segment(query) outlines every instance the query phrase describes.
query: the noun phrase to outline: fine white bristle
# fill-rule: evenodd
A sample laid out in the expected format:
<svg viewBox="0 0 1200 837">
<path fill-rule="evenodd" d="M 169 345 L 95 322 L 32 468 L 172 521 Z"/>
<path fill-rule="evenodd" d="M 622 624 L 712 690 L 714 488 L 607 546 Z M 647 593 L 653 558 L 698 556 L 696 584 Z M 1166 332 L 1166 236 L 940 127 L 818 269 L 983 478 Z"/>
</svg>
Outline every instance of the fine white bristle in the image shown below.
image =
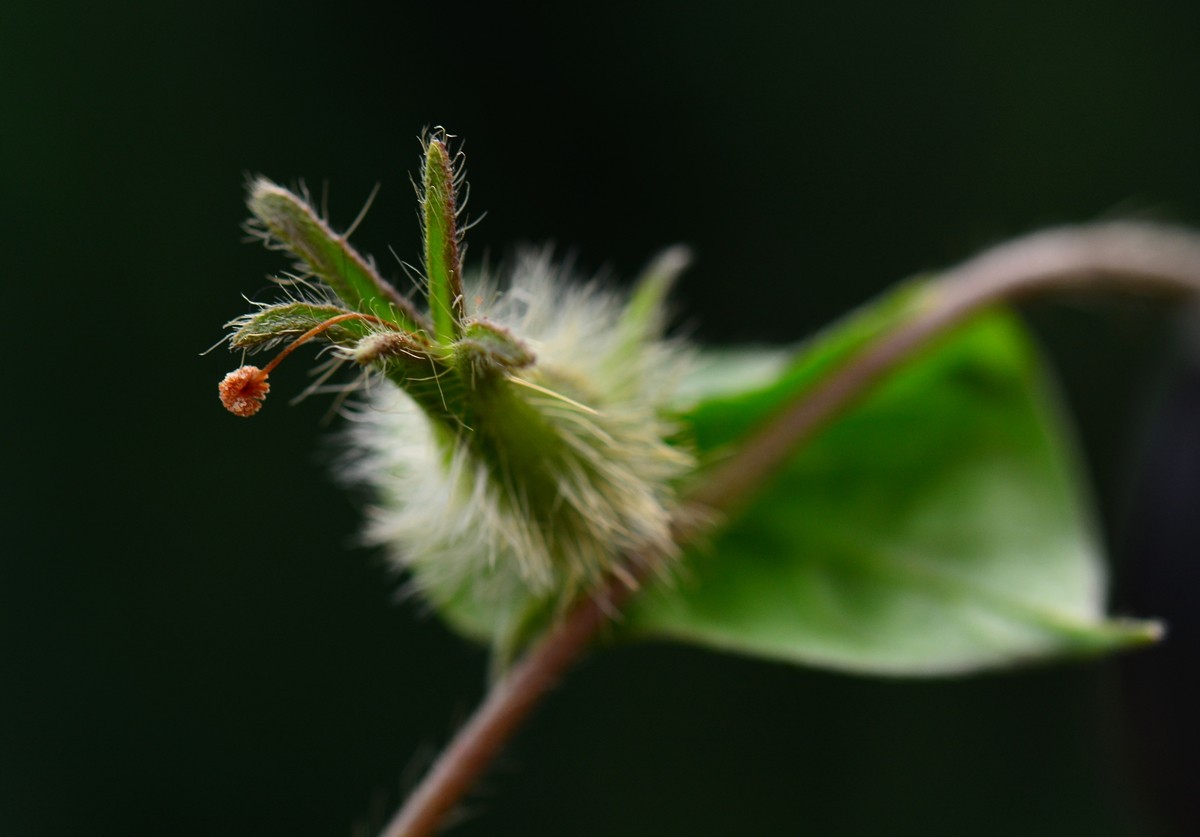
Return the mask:
<svg viewBox="0 0 1200 837">
<path fill-rule="evenodd" d="M 621 562 L 634 552 L 662 557 L 673 551 L 670 529 L 677 481 L 694 466 L 690 454 L 665 442 L 674 428 L 661 416 L 688 364 L 689 352 L 679 343 L 633 333 L 621 317 L 627 300 L 614 292 L 572 282 L 541 251 L 520 258 L 507 289 L 471 288 L 469 299 L 492 301 L 479 312 L 529 345 L 537 363 L 510 372 L 510 383 L 556 434 L 561 455 L 555 474 L 554 508 L 531 508 L 518 480 L 501 479 L 461 441 L 452 444 L 408 398 L 395 387 L 374 387 L 369 400 L 351 414 L 350 449 L 355 452 L 343 471 L 349 481 L 368 485 L 377 497 L 368 520 L 368 541 L 386 546 L 395 562 L 412 570 L 416 584 L 437 601 L 469 595 L 477 608 L 500 607 L 516 586 L 535 596 L 571 595 L 610 572 L 621 572 Z"/>
</svg>

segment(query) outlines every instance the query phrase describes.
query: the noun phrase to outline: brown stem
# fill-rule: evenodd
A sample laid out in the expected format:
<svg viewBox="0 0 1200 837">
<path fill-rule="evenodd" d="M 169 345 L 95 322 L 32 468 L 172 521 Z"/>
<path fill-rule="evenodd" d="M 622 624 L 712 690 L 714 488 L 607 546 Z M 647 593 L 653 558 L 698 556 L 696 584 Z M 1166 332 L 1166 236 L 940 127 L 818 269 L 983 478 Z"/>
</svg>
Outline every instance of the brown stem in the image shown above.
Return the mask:
<svg viewBox="0 0 1200 837">
<path fill-rule="evenodd" d="M 436 834 L 443 819 L 484 770 L 542 697 L 589 644 L 597 632 L 628 597 L 628 586 L 613 584 L 606 599 L 589 599 L 577 607 L 542 640 L 521 658 L 490 690 L 482 703 L 450 743 L 395 817 L 382 832 L 385 837 L 413 837 Z"/>
<path fill-rule="evenodd" d="M 1142 294 L 1194 294 L 1200 292 L 1200 236 L 1193 232 L 1143 224 L 1115 223 L 1088 227 L 1047 230 L 997 246 L 943 274 L 925 290 L 924 303 L 911 319 L 885 334 L 835 371 L 821 384 L 784 408 L 778 416 L 750 437 L 722 467 L 713 470 L 689 499 L 695 504 L 727 514 L 753 496 L 757 490 L 819 428 L 853 404 L 922 347 L 989 306 L 1055 292 L 1072 291 L 1122 291 Z"/>
<path fill-rule="evenodd" d="M 946 273 L 928 288 L 927 303 L 909 320 L 883 336 L 765 424 L 725 464 L 711 473 L 686 501 L 701 512 L 681 515 L 682 520 L 713 520 L 713 512 L 728 514 L 744 503 L 820 428 L 851 406 L 923 346 L 990 305 L 1058 290 L 1113 290 L 1140 293 L 1200 294 L 1200 235 L 1186 231 L 1133 223 L 1115 223 L 1088 227 L 1060 229 L 1034 234 L 996 247 Z M 602 595 L 584 601 L 542 639 L 496 684 L 383 833 L 381 837 L 425 837 L 436 833 L 445 816 L 472 785 L 542 697 L 585 650 L 602 627 L 632 594 L 626 585 L 613 582 Z M 694 525 L 677 527 L 677 540 L 682 546 L 698 534 Z"/>
</svg>

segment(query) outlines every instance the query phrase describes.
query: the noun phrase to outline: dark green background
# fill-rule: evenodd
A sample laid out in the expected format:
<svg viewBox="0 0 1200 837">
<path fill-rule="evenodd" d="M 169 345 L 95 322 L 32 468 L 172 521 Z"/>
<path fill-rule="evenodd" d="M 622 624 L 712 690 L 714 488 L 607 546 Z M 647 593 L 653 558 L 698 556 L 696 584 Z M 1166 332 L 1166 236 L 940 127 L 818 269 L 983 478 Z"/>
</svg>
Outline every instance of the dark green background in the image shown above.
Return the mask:
<svg viewBox="0 0 1200 837">
<path fill-rule="evenodd" d="M 355 240 L 397 275 L 388 247 L 415 263 L 419 249 L 411 185 L 421 128 L 441 123 L 467 141 L 474 213 L 488 216 L 472 233 L 470 259 L 500 261 L 520 242 L 557 241 L 582 269 L 629 276 L 663 244 L 690 242 L 698 258 L 681 289 L 681 321 L 704 341 L 794 341 L 910 273 L 951 263 L 990 243 L 1046 224 L 1132 216 L 1200 224 L 1200 25 L 1189 3 L 655 3 L 615 10 L 547 4 L 204 3 L 14 3 L 0 10 L 0 209 L 5 296 L 3 552 L 0 556 L 0 835 L 346 835 L 385 816 L 420 767 L 480 697 L 485 656 L 449 635 L 415 603 L 394 604 L 397 584 L 371 552 L 353 547 L 357 505 L 327 480 L 326 398 L 285 406 L 304 383 L 304 362 L 273 376 L 277 397 L 253 423 L 220 410 L 214 384 L 236 361 L 221 350 L 199 357 L 250 298 L 267 299 L 280 258 L 240 241 L 244 174 L 329 186 L 331 216 L 347 224 L 377 180 L 383 191 Z M 461 835 L 695 835 L 699 834 L 1154 835 L 1189 832 L 1162 775 L 1194 776 L 1195 713 L 1151 718 L 1159 739 L 1134 721 L 1128 664 L 1073 665 L 944 683 L 860 680 L 676 647 L 639 647 L 594 656 L 554 694 L 472 801 Z M 1183 357 L 1174 317 L 1153 306 L 1086 302 L 1030 310 L 1078 417 L 1105 534 L 1134 568 L 1138 542 L 1127 527 L 1150 416 Z M 1197 661 L 1177 631 L 1173 644 L 1148 656 L 1168 683 L 1136 688 L 1175 690 Z M 1141 616 L 1165 612 L 1152 583 L 1136 605 Z M 1188 613 L 1197 589 L 1167 580 Z"/>
</svg>

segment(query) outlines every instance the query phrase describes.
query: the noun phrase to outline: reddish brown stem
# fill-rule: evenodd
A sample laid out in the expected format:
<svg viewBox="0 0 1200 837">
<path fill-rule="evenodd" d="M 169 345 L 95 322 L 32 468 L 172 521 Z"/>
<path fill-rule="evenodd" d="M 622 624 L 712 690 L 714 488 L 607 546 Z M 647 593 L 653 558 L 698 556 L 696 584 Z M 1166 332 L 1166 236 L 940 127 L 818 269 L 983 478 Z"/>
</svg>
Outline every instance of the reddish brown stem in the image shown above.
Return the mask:
<svg viewBox="0 0 1200 837">
<path fill-rule="evenodd" d="M 276 355 L 262 370 L 262 376 L 269 375 L 288 355 L 305 342 L 338 323 L 351 319 L 359 319 L 383 325 L 389 325 L 382 320 L 371 315 L 352 312 L 348 312 L 330 318 L 311 328 L 298 337 Z"/>
<path fill-rule="evenodd" d="M 383 833 L 388 837 L 435 834 L 448 813 L 487 767 L 542 697 L 581 654 L 601 627 L 609 620 L 614 609 L 620 607 L 628 596 L 628 587 L 616 584 L 610 587 L 606 598 L 599 600 L 588 599 L 518 661 L 491 689 L 475 712 L 442 753 L 427 775 Z"/>
</svg>

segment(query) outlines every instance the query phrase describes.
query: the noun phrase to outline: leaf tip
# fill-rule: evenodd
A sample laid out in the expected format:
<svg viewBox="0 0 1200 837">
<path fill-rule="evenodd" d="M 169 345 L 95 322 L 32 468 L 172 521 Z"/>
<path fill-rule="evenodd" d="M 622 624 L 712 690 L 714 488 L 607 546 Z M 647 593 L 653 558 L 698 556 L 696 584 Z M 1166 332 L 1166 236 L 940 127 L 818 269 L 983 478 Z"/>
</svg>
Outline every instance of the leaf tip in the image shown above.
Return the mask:
<svg viewBox="0 0 1200 837">
<path fill-rule="evenodd" d="M 1136 647 L 1156 644 L 1164 640 L 1167 634 L 1167 626 L 1163 622 L 1155 620 L 1123 620 L 1116 620 L 1113 626 L 1119 630 L 1128 645 Z"/>
</svg>

